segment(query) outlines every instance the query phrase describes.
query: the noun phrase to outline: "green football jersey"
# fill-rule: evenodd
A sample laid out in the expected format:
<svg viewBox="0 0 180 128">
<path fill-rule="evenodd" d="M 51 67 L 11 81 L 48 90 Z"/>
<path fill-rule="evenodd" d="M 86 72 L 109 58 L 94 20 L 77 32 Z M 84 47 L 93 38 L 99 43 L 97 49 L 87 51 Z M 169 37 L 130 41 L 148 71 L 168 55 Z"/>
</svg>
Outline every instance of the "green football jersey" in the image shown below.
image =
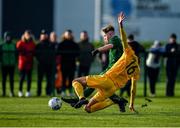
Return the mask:
<svg viewBox="0 0 180 128">
<path fill-rule="evenodd" d="M 103 74 L 108 70 L 114 65 L 114 62 L 115 64 L 117 60 L 121 57 L 123 53 L 123 49 L 121 41 L 119 37 L 117 36 L 112 37 L 109 41 L 109 44 L 113 44 L 113 48 L 111 50 L 110 48 L 109 55 L 109 63 L 107 68 L 102 72 L 99 74 Z"/>
</svg>

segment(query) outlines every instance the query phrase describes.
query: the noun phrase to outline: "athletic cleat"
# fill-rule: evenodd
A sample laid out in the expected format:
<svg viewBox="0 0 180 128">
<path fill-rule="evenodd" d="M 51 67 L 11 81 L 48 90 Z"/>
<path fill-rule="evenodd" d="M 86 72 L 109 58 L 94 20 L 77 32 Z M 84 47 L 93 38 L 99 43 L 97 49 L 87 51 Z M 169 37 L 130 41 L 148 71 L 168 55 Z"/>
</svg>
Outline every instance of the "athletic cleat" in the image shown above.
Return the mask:
<svg viewBox="0 0 180 128">
<path fill-rule="evenodd" d="M 126 112 L 125 106 L 126 108 L 126 103 L 125 103 L 121 101 L 121 102 L 118 103 L 118 105 L 121 113 L 122 112 Z"/>
<path fill-rule="evenodd" d="M 79 108 L 83 105 L 88 104 L 88 100 L 86 98 L 82 98 L 78 101 L 79 102 L 74 105 L 75 108 Z"/>
<path fill-rule="evenodd" d="M 129 102 L 124 98 L 120 98 L 120 101 L 124 102 L 126 104 Z"/>
<path fill-rule="evenodd" d="M 78 103 L 70 103 L 71 107 L 76 107 L 74 106 Z"/>
<path fill-rule="evenodd" d="M 126 111 L 125 108 L 128 102 L 126 99 L 122 98 L 120 98 L 120 100 L 118 104 L 119 106 L 120 112 L 125 112 Z"/>
<path fill-rule="evenodd" d="M 75 97 L 61 97 L 61 99 L 65 102 L 69 104 L 74 104 L 78 103 L 79 99 Z"/>
<path fill-rule="evenodd" d="M 118 104 L 120 111 L 121 112 L 125 112 L 126 111 L 125 108 L 128 102 L 126 99 L 116 96 L 114 96 L 110 98 L 114 103 Z"/>
</svg>

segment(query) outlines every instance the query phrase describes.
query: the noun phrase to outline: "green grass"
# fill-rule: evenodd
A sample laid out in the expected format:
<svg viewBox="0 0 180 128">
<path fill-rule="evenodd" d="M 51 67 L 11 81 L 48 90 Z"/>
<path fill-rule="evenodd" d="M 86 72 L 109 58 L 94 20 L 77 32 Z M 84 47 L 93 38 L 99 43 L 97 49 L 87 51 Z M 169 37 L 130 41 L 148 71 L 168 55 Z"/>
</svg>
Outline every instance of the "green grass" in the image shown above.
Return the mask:
<svg viewBox="0 0 180 128">
<path fill-rule="evenodd" d="M 135 126 L 145 126 L 143 127 L 154 126 L 158 127 L 161 126 L 163 127 L 168 126 L 175 126 L 180 127 L 180 104 L 179 100 L 180 96 L 180 84 L 176 84 L 176 97 L 170 98 L 164 97 L 165 89 L 165 83 L 158 83 L 157 88 L 157 98 L 151 98 L 152 102 L 148 103 L 147 102 L 148 106 L 143 108 L 140 106 L 146 102 L 142 96 L 143 92 L 143 87 L 141 83 L 139 83 L 137 97 L 135 103 L 135 107 L 140 114 L 135 114 L 130 112 L 127 107 L 127 113 L 120 113 L 117 106 L 115 105 L 103 110 L 94 113 L 88 114 L 82 109 L 74 109 L 65 103 L 64 102 L 62 108 L 58 111 L 52 111 L 47 105 L 48 101 L 51 97 L 46 97 L 44 96 L 39 98 L 35 97 L 29 98 L 20 98 L 16 97 L 12 98 L 7 97 L 5 98 L 0 97 L 0 127 L 10 127 L 14 126 L 19 127 L 31 126 L 38 127 L 42 126 L 55 127 L 69 126 L 73 127 L 86 126 L 91 127 L 89 126 L 95 127 L 102 126 L 102 127 L 106 126 L 113 127 L 111 126 L 117 127 L 130 126 L 128 127 Z M 32 90 L 34 96 L 35 94 L 36 84 L 34 82 Z M 16 84 L 16 94 L 17 92 L 17 82 Z"/>
</svg>

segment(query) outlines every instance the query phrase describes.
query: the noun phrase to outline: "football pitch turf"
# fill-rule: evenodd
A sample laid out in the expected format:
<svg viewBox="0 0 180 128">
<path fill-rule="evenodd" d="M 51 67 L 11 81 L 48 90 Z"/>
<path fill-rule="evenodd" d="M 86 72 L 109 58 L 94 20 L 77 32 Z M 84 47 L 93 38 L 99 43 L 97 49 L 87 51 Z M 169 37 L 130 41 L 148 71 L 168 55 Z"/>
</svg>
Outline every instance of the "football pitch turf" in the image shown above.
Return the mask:
<svg viewBox="0 0 180 128">
<path fill-rule="evenodd" d="M 180 127 L 180 84 L 176 84 L 176 97 L 171 98 L 163 96 L 165 91 L 164 86 L 166 85 L 163 83 L 158 83 L 157 88 L 157 97 L 151 98 L 152 102 L 147 102 L 143 96 L 142 98 L 143 91 L 143 87 L 140 82 L 137 90 L 138 92 L 137 97 L 135 101 L 135 107 L 139 114 L 131 113 L 126 106 L 127 112 L 123 113 L 120 113 L 118 107 L 114 105 L 106 109 L 93 113 L 89 114 L 85 112 L 82 108 L 80 109 L 75 109 L 71 107 L 67 104 L 63 102 L 62 108 L 60 110 L 56 111 L 51 110 L 47 105 L 50 98 L 45 96 L 41 97 L 21 98 L 16 97 L 12 98 L 6 97 L 4 98 L 0 97 L 0 127 L 10 127 L 14 126 L 19 127 L 32 127 L 30 126 L 39 127 L 63 127 L 67 126 L 72 127 L 100 127 L 98 126 L 105 127 L 105 126 L 112 127 L 122 127 L 126 126 L 130 127 L 134 126 L 139 127 L 139 126 L 148 127 L 153 126 L 160 127 L 160 126 L 164 127 L 168 126 Z M 35 88 L 33 87 L 33 91 L 35 95 Z M 145 103 L 148 106 L 142 107 Z"/>
</svg>

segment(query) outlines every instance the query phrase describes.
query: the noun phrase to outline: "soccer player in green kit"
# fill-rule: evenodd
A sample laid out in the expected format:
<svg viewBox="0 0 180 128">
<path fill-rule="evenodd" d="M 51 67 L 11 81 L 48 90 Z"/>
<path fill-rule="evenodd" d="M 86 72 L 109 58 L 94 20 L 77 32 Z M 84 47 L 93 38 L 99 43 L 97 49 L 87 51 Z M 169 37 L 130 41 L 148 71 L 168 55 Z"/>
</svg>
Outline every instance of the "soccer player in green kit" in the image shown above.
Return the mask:
<svg viewBox="0 0 180 128">
<path fill-rule="evenodd" d="M 109 62 L 108 66 L 104 71 L 100 73 L 100 75 L 103 74 L 111 68 L 121 56 L 123 52 L 123 49 L 121 41 L 119 37 L 115 35 L 115 30 L 113 26 L 111 25 L 105 26 L 102 30 L 104 42 L 104 46 L 100 47 L 92 52 L 93 57 L 94 56 L 99 53 L 109 51 Z M 109 97 L 114 103 L 118 104 L 121 112 L 125 112 L 125 108 L 127 101 L 128 100 L 124 100 L 126 99 L 120 97 L 115 94 L 110 97 Z M 74 107 L 74 105 L 80 100 L 77 98 L 72 98 L 62 97 L 62 100 Z M 94 91 L 96 89 L 88 88 L 84 91 L 84 96 L 87 97 L 91 95 Z"/>
</svg>

